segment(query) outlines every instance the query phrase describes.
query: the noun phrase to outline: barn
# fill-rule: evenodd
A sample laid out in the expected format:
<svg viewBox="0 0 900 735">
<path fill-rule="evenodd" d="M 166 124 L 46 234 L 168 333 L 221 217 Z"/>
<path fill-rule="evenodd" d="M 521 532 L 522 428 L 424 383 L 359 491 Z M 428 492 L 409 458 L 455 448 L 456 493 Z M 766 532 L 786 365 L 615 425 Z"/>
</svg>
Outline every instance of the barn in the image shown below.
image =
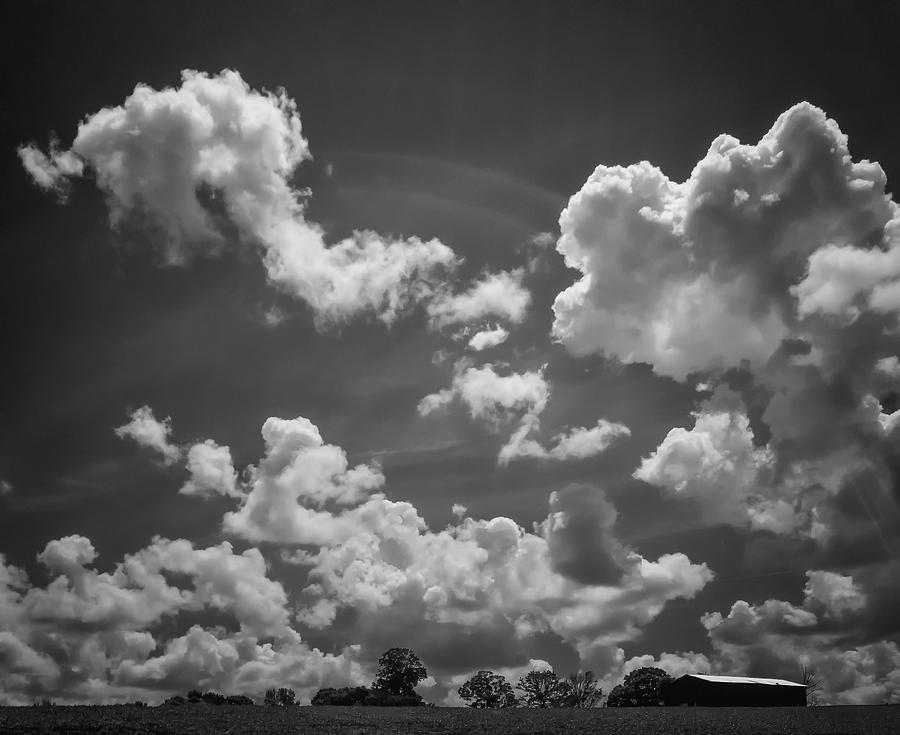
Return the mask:
<svg viewBox="0 0 900 735">
<path fill-rule="evenodd" d="M 752 706 L 756 707 L 795 706 L 806 706 L 806 688 L 803 684 L 780 679 L 692 674 L 687 674 L 665 683 L 660 692 L 664 704 L 668 706 Z"/>
</svg>

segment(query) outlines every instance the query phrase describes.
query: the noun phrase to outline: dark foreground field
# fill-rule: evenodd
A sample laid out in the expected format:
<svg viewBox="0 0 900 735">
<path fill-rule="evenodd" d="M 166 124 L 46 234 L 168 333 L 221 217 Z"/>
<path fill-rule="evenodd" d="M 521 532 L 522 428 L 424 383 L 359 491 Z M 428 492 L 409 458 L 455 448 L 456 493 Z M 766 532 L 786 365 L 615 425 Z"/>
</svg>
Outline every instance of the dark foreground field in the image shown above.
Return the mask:
<svg viewBox="0 0 900 735">
<path fill-rule="evenodd" d="M 776 735 L 900 735 L 900 707 L 847 707 L 791 708 L 646 708 L 575 710 L 518 710 L 492 711 L 442 708 L 242 707 L 196 705 L 192 706 L 144 708 L 124 706 L 96 707 L 0 708 L 0 735 L 51 733 L 55 735 L 117 735 L 121 733 L 219 735 L 281 735 L 306 733 L 324 735 L 475 733 L 489 735 L 588 733 L 599 735 L 753 735 L 757 734 Z"/>
</svg>

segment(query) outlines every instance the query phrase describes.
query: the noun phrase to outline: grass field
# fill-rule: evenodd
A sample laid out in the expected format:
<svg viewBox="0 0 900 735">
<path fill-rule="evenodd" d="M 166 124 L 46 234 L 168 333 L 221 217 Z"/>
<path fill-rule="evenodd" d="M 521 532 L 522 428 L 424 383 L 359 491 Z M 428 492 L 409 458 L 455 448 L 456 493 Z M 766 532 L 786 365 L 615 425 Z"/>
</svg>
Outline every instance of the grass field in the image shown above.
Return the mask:
<svg viewBox="0 0 900 735">
<path fill-rule="evenodd" d="M 495 711 L 442 708 L 240 707 L 196 705 L 192 706 L 143 708 L 126 706 L 92 707 L 0 708 L 0 735 L 47 733 L 55 735 L 181 734 L 200 735 L 301 735 L 360 735 L 473 733 L 480 735 L 549 735 L 579 733 L 602 735 L 813 735 L 898 735 L 900 731 L 900 707 L 748 708 L 639 708 L 576 710 L 536 710 L 522 709 Z"/>
</svg>

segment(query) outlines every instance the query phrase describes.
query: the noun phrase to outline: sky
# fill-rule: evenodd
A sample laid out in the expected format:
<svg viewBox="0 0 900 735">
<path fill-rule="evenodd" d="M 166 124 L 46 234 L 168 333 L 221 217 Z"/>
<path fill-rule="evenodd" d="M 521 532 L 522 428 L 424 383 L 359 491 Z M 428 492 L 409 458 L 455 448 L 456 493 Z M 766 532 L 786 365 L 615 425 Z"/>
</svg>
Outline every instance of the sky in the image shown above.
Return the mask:
<svg viewBox="0 0 900 735">
<path fill-rule="evenodd" d="M 418 691 L 431 703 L 457 705 L 456 687 L 481 668 L 515 679 L 532 668 L 595 671 L 607 692 L 634 668 L 798 679 L 801 664 L 821 676 L 827 704 L 900 703 L 900 208 L 891 195 L 900 170 L 897 102 L 888 74 L 899 62 L 900 7 L 893 3 L 399 2 L 162 4 L 21 4 L 7 12 L 0 218 L 0 704 L 157 701 L 195 687 L 258 697 L 269 687 L 290 686 L 306 702 L 319 687 L 367 684 L 387 647 L 412 647 L 430 672 Z"/>
</svg>

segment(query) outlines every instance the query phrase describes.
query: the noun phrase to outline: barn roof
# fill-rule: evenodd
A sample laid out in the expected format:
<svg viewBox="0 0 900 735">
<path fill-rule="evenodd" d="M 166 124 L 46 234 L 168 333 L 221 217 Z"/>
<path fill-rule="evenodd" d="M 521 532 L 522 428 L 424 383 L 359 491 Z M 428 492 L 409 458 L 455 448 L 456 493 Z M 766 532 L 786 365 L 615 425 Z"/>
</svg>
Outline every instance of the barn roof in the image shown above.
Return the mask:
<svg viewBox="0 0 900 735">
<path fill-rule="evenodd" d="M 730 676 L 719 676 L 699 674 L 688 674 L 684 676 L 717 683 L 752 684 L 759 684 L 777 686 L 804 687 L 805 688 L 804 684 L 789 681 L 781 679 L 769 678 L 746 677 Z"/>
</svg>

